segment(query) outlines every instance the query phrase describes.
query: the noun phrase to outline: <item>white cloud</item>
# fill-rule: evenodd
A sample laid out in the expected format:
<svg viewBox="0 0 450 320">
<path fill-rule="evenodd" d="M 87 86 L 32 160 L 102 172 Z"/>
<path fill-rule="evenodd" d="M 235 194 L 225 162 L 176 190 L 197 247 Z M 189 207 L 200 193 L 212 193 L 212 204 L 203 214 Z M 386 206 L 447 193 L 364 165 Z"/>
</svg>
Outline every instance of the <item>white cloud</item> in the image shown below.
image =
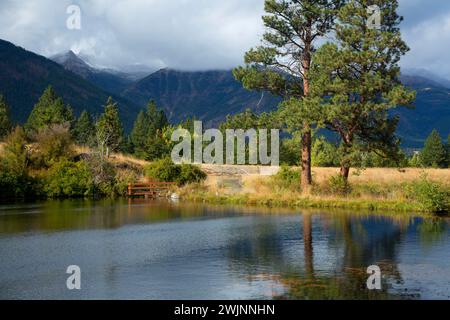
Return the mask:
<svg viewBox="0 0 450 320">
<path fill-rule="evenodd" d="M 263 30 L 261 17 L 265 0 L 79 0 L 0 0 L 0 38 L 8 40 L 31 50 L 47 56 L 71 49 L 86 55 L 95 56 L 96 63 L 105 66 L 113 66 L 132 65 L 138 63 L 149 65 L 154 68 L 167 67 L 189 70 L 231 68 L 241 63 L 244 52 L 259 43 Z M 405 16 L 405 21 L 402 25 L 402 32 L 412 51 L 402 61 L 402 66 L 428 69 L 444 76 L 450 73 L 450 62 L 447 58 L 450 50 L 450 0 L 400 0 L 400 13 Z M 82 30 L 76 31 L 66 29 L 66 8 L 72 4 L 80 5 L 82 12 Z"/>
<path fill-rule="evenodd" d="M 41 0 L 31 1 L 10 1 L 0 6 L 0 37 L 45 55 L 50 55 L 71 49 L 84 54 L 95 55 L 98 63 L 113 66 L 140 63 L 161 67 L 168 66 L 173 68 L 188 69 L 230 68 L 241 63 L 243 54 L 246 50 L 257 43 L 262 30 L 261 14 L 263 13 L 263 0 L 180 0 L 176 1 L 156 0 L 126 0 L 110 1 L 106 0 L 62 1 Z M 67 18 L 66 9 L 70 4 L 78 4 L 82 10 L 82 31 L 69 30 L 65 27 Z"/>
</svg>

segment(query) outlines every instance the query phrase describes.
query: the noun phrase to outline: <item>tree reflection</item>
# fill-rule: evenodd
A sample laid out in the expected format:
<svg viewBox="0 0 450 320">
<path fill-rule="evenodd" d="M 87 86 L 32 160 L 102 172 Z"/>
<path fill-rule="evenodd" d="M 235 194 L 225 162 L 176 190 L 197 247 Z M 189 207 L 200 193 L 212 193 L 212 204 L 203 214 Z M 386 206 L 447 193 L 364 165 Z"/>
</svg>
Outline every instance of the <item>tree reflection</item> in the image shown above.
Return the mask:
<svg viewBox="0 0 450 320">
<path fill-rule="evenodd" d="M 398 268 L 399 247 L 411 222 L 409 218 L 402 219 L 385 217 L 362 216 L 345 214 L 327 215 L 314 215 L 307 213 L 302 215 L 301 227 L 296 228 L 301 231 L 296 241 L 298 245 L 293 245 L 290 225 L 280 226 L 269 223 L 256 225 L 252 237 L 245 237 L 233 243 L 229 251 L 230 266 L 238 268 L 252 281 L 263 280 L 280 284 L 284 290 L 270 296 L 276 299 L 392 299 L 419 297 L 389 290 L 393 284 L 399 284 L 403 281 Z M 378 265 L 383 271 L 383 289 L 379 291 L 371 291 L 367 289 L 367 268 L 372 265 Z M 324 261 L 331 261 L 331 267 L 324 266 Z M 293 255 L 293 247 L 297 250 Z M 320 238 L 320 243 L 315 238 Z"/>
</svg>

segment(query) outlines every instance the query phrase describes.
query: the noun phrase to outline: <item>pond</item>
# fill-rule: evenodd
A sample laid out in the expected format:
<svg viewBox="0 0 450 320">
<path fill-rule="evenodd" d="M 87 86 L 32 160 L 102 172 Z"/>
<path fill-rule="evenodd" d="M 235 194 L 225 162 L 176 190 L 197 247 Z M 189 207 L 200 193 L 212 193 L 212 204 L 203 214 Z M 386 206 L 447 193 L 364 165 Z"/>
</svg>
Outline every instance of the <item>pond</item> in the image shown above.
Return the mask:
<svg viewBox="0 0 450 320">
<path fill-rule="evenodd" d="M 120 200 L 85 201 L 73 200 L 69 201 L 53 201 L 31 204 L 0 205 L 0 299 L 274 299 L 450 299 L 450 232 L 448 219 L 434 219 L 398 214 L 386 215 L 360 212 L 269 209 L 238 207 L 221 207 L 160 201 Z M 69 290 L 65 281 L 72 275 L 66 273 L 68 266 L 79 266 L 81 273 L 81 290 Z M 381 290 L 368 290 L 368 266 L 378 266 L 381 271 Z"/>
</svg>

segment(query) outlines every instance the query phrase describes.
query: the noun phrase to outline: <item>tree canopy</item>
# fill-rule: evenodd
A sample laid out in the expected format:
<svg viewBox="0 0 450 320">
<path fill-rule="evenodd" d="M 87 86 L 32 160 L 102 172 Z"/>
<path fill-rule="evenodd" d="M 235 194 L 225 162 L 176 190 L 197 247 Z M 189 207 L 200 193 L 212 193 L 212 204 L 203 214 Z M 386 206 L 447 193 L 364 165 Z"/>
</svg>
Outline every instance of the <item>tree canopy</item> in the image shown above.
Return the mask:
<svg viewBox="0 0 450 320">
<path fill-rule="evenodd" d="M 52 86 L 49 86 L 44 92 L 40 98 L 38 102 L 34 107 L 31 113 L 25 126 L 28 132 L 36 132 L 40 129 L 54 125 L 62 124 L 73 121 L 73 115 L 70 106 L 66 106 L 61 98 L 57 96 L 57 95 Z"/>
<path fill-rule="evenodd" d="M 440 136 L 437 130 L 433 130 L 429 136 L 426 141 L 423 149 L 420 155 L 420 163 L 422 166 L 429 167 L 444 168 L 447 164 L 447 154 L 445 145 L 443 144 Z"/>
<path fill-rule="evenodd" d="M 341 173 L 344 178 L 348 178 L 350 167 L 359 165 L 358 155 L 365 152 L 375 152 L 383 157 L 394 158 L 398 156 L 400 141 L 395 134 L 399 118 L 389 116 L 388 111 L 399 106 L 410 106 L 415 98 L 415 94 L 402 85 L 399 80 L 400 70 L 398 64 L 401 58 L 409 49 L 401 37 L 399 26 L 402 19 L 397 13 L 398 0 L 381 0 L 376 2 L 381 10 L 382 18 L 379 28 L 372 28 L 368 24 L 370 14 L 367 9 L 374 1 L 366 0 L 349 0 L 339 11 L 335 26 L 335 40 L 326 44 L 317 51 L 311 70 L 311 95 L 302 101 L 313 113 L 322 115 L 319 120 L 324 127 L 339 134 L 342 144 Z"/>
</svg>

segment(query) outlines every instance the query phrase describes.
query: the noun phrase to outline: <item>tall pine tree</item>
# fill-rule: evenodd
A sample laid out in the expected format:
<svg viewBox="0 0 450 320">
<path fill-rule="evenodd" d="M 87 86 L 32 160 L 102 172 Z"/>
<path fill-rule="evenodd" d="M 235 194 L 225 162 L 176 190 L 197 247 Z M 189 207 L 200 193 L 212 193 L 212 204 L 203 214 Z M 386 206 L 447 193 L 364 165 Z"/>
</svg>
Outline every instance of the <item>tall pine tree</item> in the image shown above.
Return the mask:
<svg viewBox="0 0 450 320">
<path fill-rule="evenodd" d="M 0 139 L 4 138 L 11 130 L 12 126 L 10 119 L 10 110 L 3 96 L 4 95 L 0 95 Z"/>
<path fill-rule="evenodd" d="M 341 6 L 342 0 L 265 0 L 265 10 L 267 15 L 262 18 L 267 31 L 263 37 L 263 45 L 249 51 L 245 56 L 246 67 L 241 67 L 234 70 L 234 75 L 247 89 L 254 90 L 267 91 L 286 100 L 294 99 L 298 101 L 309 94 L 311 87 L 309 73 L 315 49 L 314 45 L 318 39 L 326 35 L 332 28 L 336 9 Z M 311 127 L 314 120 L 310 118 L 308 112 L 302 112 L 302 117 L 288 123 L 291 131 L 300 131 L 302 135 L 301 165 L 302 169 L 302 186 L 304 190 L 308 189 L 312 182 L 311 167 L 311 146 L 312 140 Z M 288 117 L 291 113 L 287 112 Z"/>
<path fill-rule="evenodd" d="M 49 86 L 44 92 L 40 98 L 38 102 L 34 107 L 31 113 L 25 126 L 28 132 L 36 132 L 40 129 L 56 124 L 63 124 L 73 121 L 73 116 L 72 111 L 70 107 L 65 105 L 62 99 L 58 97 L 52 86 Z"/>
<path fill-rule="evenodd" d="M 322 122 L 329 129 L 337 133 L 341 139 L 341 175 L 347 180 L 351 166 L 359 166 L 362 153 L 374 152 L 384 158 L 395 158 L 399 156 L 399 140 L 395 134 L 399 118 L 389 118 L 388 111 L 399 106 L 410 106 L 415 98 L 415 93 L 408 90 L 399 82 L 400 70 L 398 64 L 400 59 L 409 49 L 403 40 L 398 26 L 403 19 L 397 15 L 398 0 L 349 0 L 339 11 L 335 26 L 335 41 L 325 45 L 318 50 L 311 70 L 312 90 L 310 97 L 304 101 L 311 108 L 317 110 L 317 114 L 322 115 Z M 373 28 L 369 23 L 372 13 L 368 8 L 375 3 L 381 10 L 381 19 L 379 28 Z"/>
<path fill-rule="evenodd" d="M 447 164 L 447 158 L 446 160 L 447 155 L 445 147 L 437 130 L 433 130 L 429 136 L 426 141 L 423 149 L 420 155 L 420 164 L 425 167 L 444 168 Z"/>
</svg>

